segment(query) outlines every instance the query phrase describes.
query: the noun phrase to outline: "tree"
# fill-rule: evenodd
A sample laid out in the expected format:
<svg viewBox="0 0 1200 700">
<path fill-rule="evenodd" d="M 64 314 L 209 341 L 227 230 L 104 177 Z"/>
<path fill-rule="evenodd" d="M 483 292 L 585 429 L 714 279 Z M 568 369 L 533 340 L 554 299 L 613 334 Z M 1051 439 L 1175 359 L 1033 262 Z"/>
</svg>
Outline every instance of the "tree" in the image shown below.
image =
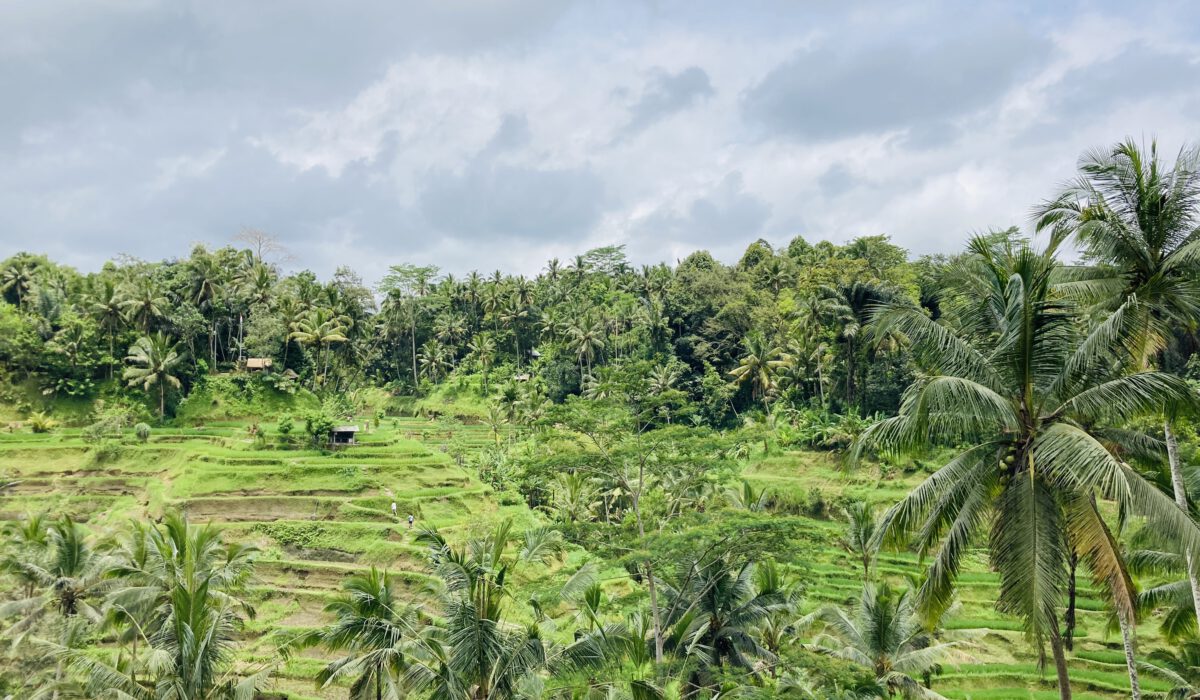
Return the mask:
<svg viewBox="0 0 1200 700">
<path fill-rule="evenodd" d="M 739 361 L 739 365 L 728 373 L 737 383 L 750 383 L 753 398 L 762 400 L 765 411 L 770 393 L 775 387 L 777 374 L 791 360 L 780 347 L 771 345 L 760 332 L 754 332 L 744 339 L 745 354 Z"/>
<path fill-rule="evenodd" d="M 1107 149 L 1085 153 L 1079 164 L 1079 175 L 1057 197 L 1044 204 L 1037 212 L 1037 227 L 1072 236 L 1081 244 L 1088 259 L 1102 266 L 1074 284 L 1082 297 L 1112 311 L 1134 298 L 1138 303 L 1127 313 L 1140 328 L 1131 348 L 1138 369 L 1165 364 L 1165 353 L 1179 328 L 1194 328 L 1200 320 L 1200 148 L 1184 148 L 1170 168 L 1160 160 L 1155 141 L 1146 153 L 1131 140 Z M 1174 496 L 1181 508 L 1187 509 L 1187 495 L 1177 443 L 1169 417 L 1163 423 Z M 1187 552 L 1194 612 L 1200 622 L 1200 580 Z"/>
<path fill-rule="evenodd" d="M 137 605 L 146 605 L 149 612 L 143 619 L 132 607 L 119 619 L 129 625 L 145 619 L 152 624 L 134 633 L 150 646 L 145 664 L 130 664 L 121 669 L 85 651 L 59 645 L 51 648 L 52 655 L 87 676 L 89 685 L 104 696 L 152 700 L 171 698 L 202 700 L 241 700 L 252 697 L 267 679 L 269 668 L 250 673 L 238 672 L 230 657 L 240 627 L 253 610 L 229 594 L 248 576 L 248 566 L 244 565 L 245 548 L 222 549 L 215 530 L 191 528 L 183 518 L 172 517 L 161 531 L 157 526 L 142 531 L 147 536 L 141 543 L 135 533 L 133 556 L 124 572 L 131 577 L 131 587 L 115 594 L 114 601 L 124 600 Z M 148 547 L 143 558 L 142 546 Z"/>
<path fill-rule="evenodd" d="M 591 374 L 592 364 L 599 353 L 603 351 L 605 347 L 604 332 L 601 324 L 589 318 L 584 318 L 568 326 L 568 334 L 571 347 L 578 360 L 580 369 L 581 379 L 587 375 Z"/>
<path fill-rule="evenodd" d="M 962 644 L 940 640 L 927 630 L 940 626 L 940 614 L 935 624 L 929 625 L 919 611 L 913 596 L 908 590 L 895 590 L 886 584 L 878 585 L 866 584 L 855 608 L 847 610 L 834 606 L 824 607 L 805 620 L 809 623 L 821 621 L 825 630 L 814 638 L 814 645 L 838 657 L 872 670 L 878 680 L 890 693 L 897 692 L 908 698 L 942 698 L 916 680 L 930 673 L 943 661 L 951 657 Z"/>
<path fill-rule="evenodd" d="M 864 501 L 856 501 L 841 510 L 847 521 L 846 531 L 840 541 L 842 548 L 858 559 L 862 567 L 864 584 L 868 583 L 877 552 L 878 543 L 876 542 L 877 524 L 874 508 Z"/>
<path fill-rule="evenodd" d="M 319 646 L 333 652 L 344 652 L 344 656 L 329 663 L 317 676 L 316 682 L 322 689 L 345 677 L 353 677 L 349 697 L 353 700 L 376 700 L 400 698 L 401 677 L 407 666 L 404 640 L 416 631 L 416 614 L 398 601 L 391 579 L 387 573 L 372 567 L 369 573 L 350 577 L 343 582 L 344 595 L 326 606 L 324 610 L 334 616 L 335 621 L 329 626 L 306 633 L 291 641 L 285 648 L 285 652 Z"/>
<path fill-rule="evenodd" d="M 124 313 L 120 291 L 112 280 L 108 279 L 102 281 L 97 289 L 92 294 L 88 303 L 88 309 L 96 320 L 102 330 L 106 332 L 109 346 L 108 369 L 109 379 L 113 378 L 113 368 L 116 362 L 115 351 L 115 335 L 124 322 Z"/>
<path fill-rule="evenodd" d="M 733 563 L 726 557 L 714 557 L 707 560 L 690 561 L 681 566 L 674 582 L 663 587 L 669 610 L 665 620 L 668 627 L 687 630 L 686 635 L 673 650 L 680 655 L 697 654 L 697 666 L 689 678 L 689 685 L 698 691 L 713 684 L 713 671 L 727 666 L 752 672 L 758 660 L 773 661 L 774 657 L 754 636 L 755 627 L 777 612 L 791 610 L 796 600 L 772 563 L 756 566 L 751 562 Z"/>
<path fill-rule="evenodd" d="M 321 382 L 324 386 L 328 370 L 328 350 L 331 345 L 347 342 L 346 325 L 348 320 L 343 316 L 339 316 L 324 308 L 317 308 L 310 312 L 298 322 L 289 337 L 316 350 L 315 363 L 321 367 L 322 348 L 326 349 L 324 366 L 321 375 Z"/>
<path fill-rule="evenodd" d="M 122 290 L 121 299 L 121 306 L 130 321 L 140 326 L 143 333 L 149 334 L 151 323 L 165 315 L 169 302 L 168 298 L 162 294 L 158 286 L 150 276 L 143 276 L 133 285 Z"/>
<path fill-rule="evenodd" d="M 885 514 L 880 527 L 883 539 L 906 543 L 914 533 L 920 553 L 934 552 L 928 575 L 917 595 L 923 608 L 933 613 L 949 604 L 964 552 L 987 523 L 992 565 L 1001 578 L 997 609 L 1023 618 L 1027 638 L 1040 649 L 1048 638 L 1055 658 L 1061 697 L 1070 698 L 1069 679 L 1057 617 L 1064 591 L 1069 543 L 1109 593 L 1124 630 L 1131 675 L 1136 677 L 1129 631 L 1135 618 L 1135 594 L 1120 550 L 1096 503 L 1097 495 L 1115 500 L 1125 513 L 1145 516 L 1151 524 L 1194 551 L 1200 548 L 1200 530 L 1182 509 L 1122 460 L 1105 436 L 1105 426 L 1121 425 L 1166 406 L 1194 404 L 1194 397 L 1182 379 L 1150 370 L 1132 374 L 1117 373 L 1121 343 L 1129 337 L 1124 306 L 1096 328 L 1082 328 L 1076 308 L 1055 286 L 1057 236 L 1042 253 L 1022 242 L 977 237 L 960 263 L 949 322 L 935 322 L 914 306 L 898 302 L 882 306 L 874 316 L 873 333 L 901 332 L 909 339 L 922 374 L 906 392 L 898 415 L 870 426 L 855 444 L 856 456 L 871 448 L 891 453 L 916 452 L 931 445 L 967 445 L 958 454 Z"/>
<path fill-rule="evenodd" d="M 129 386 L 140 386 L 143 390 L 148 392 L 152 386 L 158 385 L 160 395 L 159 410 L 160 419 L 165 416 L 165 397 L 166 387 L 181 388 L 181 381 L 175 373 L 183 359 L 178 347 L 172 340 L 162 333 L 157 333 L 152 336 L 143 336 L 130 347 L 126 360 L 131 366 L 125 369 L 123 376 Z"/>
</svg>

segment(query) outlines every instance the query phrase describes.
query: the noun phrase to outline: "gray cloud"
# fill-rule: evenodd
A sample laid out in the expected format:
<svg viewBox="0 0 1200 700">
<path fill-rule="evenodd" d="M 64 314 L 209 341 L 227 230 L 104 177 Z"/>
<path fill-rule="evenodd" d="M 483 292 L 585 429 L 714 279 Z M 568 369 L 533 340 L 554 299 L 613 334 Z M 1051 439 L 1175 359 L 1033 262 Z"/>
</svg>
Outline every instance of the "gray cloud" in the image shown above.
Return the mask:
<svg viewBox="0 0 1200 700">
<path fill-rule="evenodd" d="M 1080 151 L 1132 135 L 1160 136 L 1167 151 L 1196 136 L 1200 43 L 1193 31 L 1200 9 L 1176 3 L 1071 6 L 971 7 L 939 0 L 914 5 L 760 2 L 740 5 L 672 0 L 637 6 L 522 0 L 397 3 L 369 0 L 352 12 L 313 0 L 282 4 L 149 0 L 115 3 L 0 3 L 0 93 L 9 98 L 0 114 L 0 259 L 20 249 L 37 249 L 88 270 L 121 251 L 149 258 L 184 254 L 191 243 L 223 244 L 244 225 L 279 234 L 304 265 L 326 275 L 338 264 L 353 264 L 370 281 L 395 261 L 434 262 L 451 271 L 479 268 L 535 272 L 551 254 L 564 257 L 592 245 L 628 240 L 635 262 L 654 262 L 702 245 L 730 259 L 759 235 L 782 241 L 800 229 L 811 239 L 887 232 L 912 251 L 954 250 L 966 231 L 1024 221 L 1029 207 L 1070 174 Z M 1137 35 L 1114 57 L 1090 36 L 1130 36 Z"/>
<path fill-rule="evenodd" d="M 660 237 L 666 240 L 682 241 L 702 247 L 742 240 L 751 241 L 757 238 L 772 213 L 770 204 L 746 190 L 743 175 L 735 171 L 728 174 L 705 194 L 694 199 L 680 211 L 663 207 L 638 222 L 636 229 L 641 236 Z"/>
<path fill-rule="evenodd" d="M 973 36 L 952 37 L 928 46 L 895 43 L 856 49 L 848 46 L 802 50 L 771 70 L 743 96 L 742 107 L 747 119 L 773 132 L 800 137 L 824 139 L 910 127 L 924 120 L 942 120 L 979 109 L 993 101 L 1047 56 L 1051 42 L 1014 26 L 991 26 Z"/>
<path fill-rule="evenodd" d="M 641 97 L 630 107 L 630 121 L 622 131 L 623 135 L 633 135 L 669 116 L 696 104 L 705 98 L 715 94 L 708 73 L 698 66 L 692 66 L 674 74 L 660 72 L 649 81 L 643 91 Z"/>
</svg>

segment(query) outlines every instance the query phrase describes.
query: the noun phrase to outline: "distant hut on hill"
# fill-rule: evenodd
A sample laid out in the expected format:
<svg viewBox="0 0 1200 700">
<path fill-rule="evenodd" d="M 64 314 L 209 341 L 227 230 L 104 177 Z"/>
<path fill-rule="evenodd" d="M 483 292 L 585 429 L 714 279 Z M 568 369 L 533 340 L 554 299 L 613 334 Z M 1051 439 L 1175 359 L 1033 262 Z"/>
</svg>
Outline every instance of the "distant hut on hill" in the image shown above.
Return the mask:
<svg viewBox="0 0 1200 700">
<path fill-rule="evenodd" d="M 355 444 L 355 434 L 359 431 L 359 427 L 355 425 L 349 425 L 347 426 L 337 426 L 331 429 L 329 436 L 329 443 L 332 445 L 351 445 Z"/>
</svg>

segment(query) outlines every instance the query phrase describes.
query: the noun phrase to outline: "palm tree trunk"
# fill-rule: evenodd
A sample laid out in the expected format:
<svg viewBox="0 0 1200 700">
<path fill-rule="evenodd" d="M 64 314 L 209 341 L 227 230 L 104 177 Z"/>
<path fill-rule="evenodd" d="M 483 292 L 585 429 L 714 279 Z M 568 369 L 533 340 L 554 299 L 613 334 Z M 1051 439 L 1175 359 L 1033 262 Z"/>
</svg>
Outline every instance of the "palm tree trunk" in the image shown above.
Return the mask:
<svg viewBox="0 0 1200 700">
<path fill-rule="evenodd" d="M 165 419 L 165 384 L 161 378 L 159 382 L 160 386 L 160 420 Z"/>
<path fill-rule="evenodd" d="M 1135 629 L 1131 621 L 1126 619 L 1126 616 L 1118 614 L 1119 621 L 1122 635 L 1123 647 L 1130 684 L 1131 700 L 1141 700 L 1141 693 L 1134 649 L 1134 639 Z"/>
<path fill-rule="evenodd" d="M 1065 629 L 1065 646 L 1067 650 L 1073 651 L 1073 640 L 1076 624 L 1077 581 L 1076 577 L 1078 560 L 1078 554 L 1072 549 L 1069 564 L 1068 595 L 1068 605 L 1064 615 Z"/>
<path fill-rule="evenodd" d="M 1180 465 L 1180 459 L 1177 440 L 1172 430 L 1170 420 L 1165 420 L 1163 426 L 1174 495 L 1176 502 L 1185 512 L 1189 511 L 1186 489 Z M 1200 626 L 1200 581 L 1197 577 L 1192 553 L 1189 549 L 1185 554 L 1187 569 L 1192 595 L 1192 600 L 1198 626 Z"/>
<path fill-rule="evenodd" d="M 1055 663 L 1060 700 L 1071 700 L 1072 695 L 1067 664 L 1063 648 L 1063 641 L 1057 627 L 1057 620 L 1051 627 L 1050 641 Z"/>
</svg>

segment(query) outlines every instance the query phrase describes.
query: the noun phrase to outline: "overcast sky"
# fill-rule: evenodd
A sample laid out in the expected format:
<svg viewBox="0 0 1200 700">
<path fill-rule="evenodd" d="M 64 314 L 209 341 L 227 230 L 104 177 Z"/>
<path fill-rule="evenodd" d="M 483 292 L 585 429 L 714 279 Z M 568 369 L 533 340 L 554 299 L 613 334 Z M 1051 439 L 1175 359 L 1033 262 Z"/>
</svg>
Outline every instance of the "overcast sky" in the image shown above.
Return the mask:
<svg viewBox="0 0 1200 700">
<path fill-rule="evenodd" d="M 464 0 L 351 2 L 88 1 L 0 3 L 0 258 L 26 248 L 90 271 L 121 252 L 149 259 L 186 255 L 192 244 L 222 245 L 247 226 L 275 234 L 296 256 L 292 267 L 309 267 L 323 276 L 348 263 L 373 282 L 394 262 L 437 263 L 446 271 L 538 272 L 550 256 L 568 257 L 594 246 L 621 242 L 634 262 L 672 261 L 700 247 L 730 262 L 756 237 L 780 244 L 796 235 L 837 241 L 883 232 L 916 254 L 957 250 L 968 232 L 1027 223 L 1030 208 L 1069 176 L 1081 151 L 1123 139 L 1157 137 L 1169 151 L 1200 137 L 1200 4 L 1176 3 L 1053 3 L 878 2 L 570 2 L 555 0 Z"/>
</svg>

